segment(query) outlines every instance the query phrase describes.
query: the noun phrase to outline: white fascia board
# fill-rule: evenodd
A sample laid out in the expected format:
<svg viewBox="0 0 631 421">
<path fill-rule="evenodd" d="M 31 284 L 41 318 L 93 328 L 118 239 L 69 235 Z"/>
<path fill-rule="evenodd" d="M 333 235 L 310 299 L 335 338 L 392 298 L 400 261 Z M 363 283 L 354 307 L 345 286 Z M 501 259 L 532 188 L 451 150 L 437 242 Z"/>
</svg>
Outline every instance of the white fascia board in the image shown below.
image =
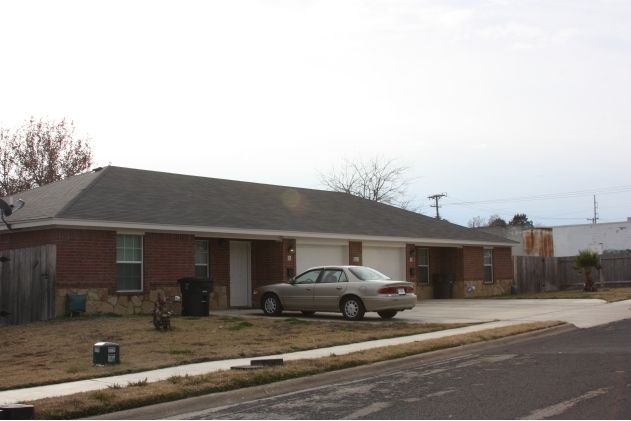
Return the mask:
<svg viewBox="0 0 631 421">
<path fill-rule="evenodd" d="M 399 242 L 387 241 L 365 241 L 362 243 L 362 247 L 388 247 L 397 248 L 406 247 L 407 242 L 403 242 L 397 241 Z"/>
<path fill-rule="evenodd" d="M 118 232 L 131 231 L 157 232 L 194 235 L 198 237 L 219 237 L 223 238 L 281 240 L 285 238 L 296 239 L 301 238 L 302 241 L 333 240 L 356 241 L 369 244 L 373 241 L 375 245 L 381 244 L 396 243 L 395 247 L 401 247 L 407 244 L 414 244 L 418 246 L 452 247 L 473 246 L 486 246 L 509 247 L 517 244 L 483 241 L 474 241 L 427 238 L 417 238 L 326 233 L 317 233 L 294 231 L 247 229 L 224 227 L 192 226 L 161 224 L 122 222 L 118 222 L 95 220 L 80 220 L 52 218 L 36 221 L 11 223 L 12 230 L 28 228 L 63 228 L 113 230 Z M 2 226 L 0 232 L 7 231 L 6 227 Z"/>
<path fill-rule="evenodd" d="M 305 237 L 291 237 L 296 239 L 296 245 L 313 245 L 336 246 L 348 246 L 349 241 L 345 238 L 327 238 Z M 286 236 L 285 236 L 287 238 L 291 238 Z"/>
</svg>

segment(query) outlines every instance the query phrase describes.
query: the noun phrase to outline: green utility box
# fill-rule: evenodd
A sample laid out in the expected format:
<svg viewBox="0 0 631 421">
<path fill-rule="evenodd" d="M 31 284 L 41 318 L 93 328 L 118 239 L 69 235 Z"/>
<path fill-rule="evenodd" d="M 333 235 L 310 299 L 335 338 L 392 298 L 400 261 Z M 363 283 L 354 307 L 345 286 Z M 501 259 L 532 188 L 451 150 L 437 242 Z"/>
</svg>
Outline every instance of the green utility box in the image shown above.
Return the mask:
<svg viewBox="0 0 631 421">
<path fill-rule="evenodd" d="M 120 347 L 118 344 L 109 342 L 100 342 L 93 345 L 93 365 L 103 365 L 116 364 L 120 363 Z"/>
</svg>

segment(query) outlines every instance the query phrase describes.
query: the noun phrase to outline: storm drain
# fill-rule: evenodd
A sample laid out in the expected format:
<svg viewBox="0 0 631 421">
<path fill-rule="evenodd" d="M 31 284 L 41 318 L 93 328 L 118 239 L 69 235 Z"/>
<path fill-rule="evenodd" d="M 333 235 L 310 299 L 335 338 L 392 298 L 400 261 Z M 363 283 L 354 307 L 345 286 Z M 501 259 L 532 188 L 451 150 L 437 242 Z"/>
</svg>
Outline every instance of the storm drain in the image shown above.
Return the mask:
<svg viewBox="0 0 631 421">
<path fill-rule="evenodd" d="M 231 367 L 232 370 L 255 370 L 267 367 L 274 366 L 279 366 L 284 364 L 283 359 L 261 359 L 257 360 L 251 360 L 250 365 L 234 366 Z"/>
</svg>

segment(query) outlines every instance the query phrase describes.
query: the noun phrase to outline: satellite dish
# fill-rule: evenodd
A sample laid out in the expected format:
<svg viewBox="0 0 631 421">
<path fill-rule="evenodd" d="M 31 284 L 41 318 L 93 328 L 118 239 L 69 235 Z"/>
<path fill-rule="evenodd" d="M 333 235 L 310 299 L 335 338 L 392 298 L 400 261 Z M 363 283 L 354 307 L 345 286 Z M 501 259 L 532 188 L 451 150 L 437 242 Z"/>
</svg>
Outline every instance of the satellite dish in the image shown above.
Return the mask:
<svg viewBox="0 0 631 421">
<path fill-rule="evenodd" d="M 17 209 L 13 210 L 11 206 L 4 201 L 5 200 L 0 199 L 0 216 L 2 220 L 7 227 L 7 228 L 11 233 L 11 226 L 6 222 L 5 217 L 5 216 L 9 216 L 13 213 L 16 212 L 22 208 L 25 204 L 25 203 L 22 199 L 18 199 L 18 205 Z"/>
<path fill-rule="evenodd" d="M 9 204 L 7 204 L 4 200 L 0 199 L 0 210 L 4 216 L 8 216 L 12 214 L 12 209 Z"/>
</svg>

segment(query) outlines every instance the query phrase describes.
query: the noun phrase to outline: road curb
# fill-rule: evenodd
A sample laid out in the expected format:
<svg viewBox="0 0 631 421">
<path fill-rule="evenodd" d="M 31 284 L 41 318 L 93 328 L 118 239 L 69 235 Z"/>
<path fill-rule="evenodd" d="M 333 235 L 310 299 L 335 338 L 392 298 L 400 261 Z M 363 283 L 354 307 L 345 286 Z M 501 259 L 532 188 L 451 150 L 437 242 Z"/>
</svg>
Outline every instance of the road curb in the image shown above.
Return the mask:
<svg viewBox="0 0 631 421">
<path fill-rule="evenodd" d="M 163 419 L 215 408 L 232 405 L 257 399 L 273 397 L 287 393 L 318 387 L 335 382 L 352 380 L 372 375 L 402 370 L 412 366 L 458 356 L 479 352 L 498 347 L 513 345 L 522 342 L 570 332 L 579 329 L 571 324 L 562 325 L 483 342 L 468 344 L 442 350 L 433 351 L 392 360 L 384 361 L 351 368 L 272 383 L 265 385 L 211 394 L 111 413 L 93 417 L 86 419 L 108 419 L 112 420 L 133 419 Z"/>
</svg>

